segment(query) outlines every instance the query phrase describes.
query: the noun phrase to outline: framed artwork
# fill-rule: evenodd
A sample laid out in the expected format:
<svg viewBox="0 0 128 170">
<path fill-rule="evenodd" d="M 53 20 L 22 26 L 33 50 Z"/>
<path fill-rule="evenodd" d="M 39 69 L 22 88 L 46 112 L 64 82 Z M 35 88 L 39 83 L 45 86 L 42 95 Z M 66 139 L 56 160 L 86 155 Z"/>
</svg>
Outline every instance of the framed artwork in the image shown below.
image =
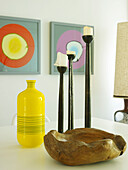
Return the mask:
<svg viewBox="0 0 128 170">
<path fill-rule="evenodd" d="M 50 58 L 50 74 L 58 74 L 58 72 L 56 66 L 54 66 L 54 64 L 56 61 L 57 56 L 57 52 L 62 52 L 60 53 L 66 54 L 67 49 L 68 50 L 71 51 L 75 51 L 76 55 L 75 59 L 73 61 L 73 70 L 74 74 L 84 74 L 85 70 L 85 66 L 86 48 L 86 44 L 83 40 L 82 38 L 83 32 L 83 27 L 86 26 L 92 27 L 94 33 L 94 28 L 93 26 L 85 25 L 71 24 L 67 23 L 55 22 L 50 22 L 50 31 L 51 35 L 50 36 L 51 40 L 50 53 L 51 51 Z M 94 74 L 94 42 L 92 42 L 91 45 L 91 52 L 90 50 L 91 56 L 91 73 Z"/>
<path fill-rule="evenodd" d="M 40 20 L 33 19 L 19 18 L 12 17 L 0 16 L 0 74 L 40 74 Z"/>
</svg>

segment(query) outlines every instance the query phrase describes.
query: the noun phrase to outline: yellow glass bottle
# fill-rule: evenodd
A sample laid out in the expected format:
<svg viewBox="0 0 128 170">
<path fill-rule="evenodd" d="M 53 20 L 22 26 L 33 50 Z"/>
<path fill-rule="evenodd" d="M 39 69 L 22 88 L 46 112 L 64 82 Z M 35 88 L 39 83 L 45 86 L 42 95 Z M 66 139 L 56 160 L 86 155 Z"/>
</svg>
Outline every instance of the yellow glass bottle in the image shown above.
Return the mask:
<svg viewBox="0 0 128 170">
<path fill-rule="evenodd" d="M 35 147 L 39 146 L 43 143 L 43 139 L 45 134 L 45 98 L 43 94 L 35 88 L 35 84 L 36 80 L 27 80 L 27 89 L 20 93 L 19 94 L 17 98 L 17 139 L 19 143 L 20 144 L 25 147 Z"/>
</svg>

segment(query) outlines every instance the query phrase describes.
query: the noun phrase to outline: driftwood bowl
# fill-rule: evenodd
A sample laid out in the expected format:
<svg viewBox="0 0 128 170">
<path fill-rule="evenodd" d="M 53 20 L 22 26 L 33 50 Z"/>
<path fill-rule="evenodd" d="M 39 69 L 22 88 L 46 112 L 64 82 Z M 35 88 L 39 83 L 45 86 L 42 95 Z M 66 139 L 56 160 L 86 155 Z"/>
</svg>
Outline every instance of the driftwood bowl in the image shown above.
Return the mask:
<svg viewBox="0 0 128 170">
<path fill-rule="evenodd" d="M 80 129 L 75 129 L 67 131 L 64 133 L 58 133 L 58 132 L 54 130 L 50 131 L 46 136 L 45 134 L 44 141 L 45 147 L 50 156 L 54 159 L 64 164 L 69 165 L 76 165 L 87 164 L 108 160 L 110 160 L 119 156 L 123 154 L 126 149 L 126 143 L 124 139 L 121 136 L 112 134 L 104 131 L 92 128 L 78 128 Z"/>
</svg>

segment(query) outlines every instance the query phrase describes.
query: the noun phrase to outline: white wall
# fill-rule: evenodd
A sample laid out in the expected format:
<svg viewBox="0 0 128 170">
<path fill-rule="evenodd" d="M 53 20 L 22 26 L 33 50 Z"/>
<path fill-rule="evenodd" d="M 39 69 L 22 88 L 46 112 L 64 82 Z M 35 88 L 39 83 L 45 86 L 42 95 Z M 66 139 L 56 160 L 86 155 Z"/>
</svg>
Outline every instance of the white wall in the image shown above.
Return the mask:
<svg viewBox="0 0 128 170">
<path fill-rule="evenodd" d="M 19 17 L 31 18 L 40 19 L 42 23 L 41 33 L 42 31 L 41 40 L 41 63 L 42 71 L 41 75 L 36 76 L 12 75 L 0 75 L 0 125 L 7 125 L 11 124 L 12 117 L 16 112 L 16 100 L 17 94 L 21 91 L 26 88 L 26 79 L 37 79 L 37 88 L 45 94 L 46 100 L 46 115 L 52 120 L 57 120 L 58 82 L 58 76 L 49 75 L 49 63 L 50 57 L 49 38 L 49 22 L 52 21 L 64 22 L 69 23 L 94 25 L 95 29 L 95 74 L 92 78 L 92 112 L 93 116 L 108 119 L 113 119 L 114 112 L 122 106 L 122 99 L 113 99 L 114 75 L 115 58 L 116 44 L 116 28 L 117 22 L 126 21 L 127 17 L 127 0 L 60 0 L 4 0 L 0 0 L 0 15 Z M 74 82 L 75 118 L 82 118 L 84 113 L 84 76 L 74 76 Z M 67 115 L 67 77 L 66 75 L 65 80 L 65 110 Z"/>
</svg>

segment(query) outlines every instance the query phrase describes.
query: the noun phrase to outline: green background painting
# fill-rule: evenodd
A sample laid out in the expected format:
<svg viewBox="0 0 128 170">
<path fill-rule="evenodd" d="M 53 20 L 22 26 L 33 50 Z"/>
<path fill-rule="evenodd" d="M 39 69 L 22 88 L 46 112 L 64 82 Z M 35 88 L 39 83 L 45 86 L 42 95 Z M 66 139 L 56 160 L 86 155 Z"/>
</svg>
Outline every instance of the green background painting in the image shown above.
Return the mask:
<svg viewBox="0 0 128 170">
<path fill-rule="evenodd" d="M 18 24 L 26 28 L 31 34 L 34 40 L 35 48 L 34 53 L 31 60 L 25 65 L 21 67 L 17 68 L 8 67 L 3 64 L 0 61 L 0 74 L 39 74 L 40 72 L 40 20 L 31 19 L 21 18 L 10 17 L 0 16 L 0 28 L 8 24 Z"/>
<path fill-rule="evenodd" d="M 50 63 L 51 61 L 50 66 L 51 64 L 50 73 L 51 74 L 58 74 L 57 67 L 53 65 L 56 61 L 57 57 L 57 44 L 58 40 L 63 33 L 69 30 L 74 30 L 79 31 L 82 35 L 83 33 L 83 27 L 86 25 L 71 24 L 67 23 L 55 22 L 50 22 L 50 30 L 51 36 L 50 34 L 51 42 L 50 41 L 51 45 L 50 51 L 51 53 Z M 93 75 L 94 72 L 94 41 L 93 43 L 92 41 L 90 50 L 91 58 L 91 71 Z M 77 69 L 75 69 L 73 70 L 74 74 L 84 74 L 85 70 L 85 63 L 83 66 Z M 93 26 L 89 26 L 93 28 L 94 31 L 94 27 Z"/>
</svg>

